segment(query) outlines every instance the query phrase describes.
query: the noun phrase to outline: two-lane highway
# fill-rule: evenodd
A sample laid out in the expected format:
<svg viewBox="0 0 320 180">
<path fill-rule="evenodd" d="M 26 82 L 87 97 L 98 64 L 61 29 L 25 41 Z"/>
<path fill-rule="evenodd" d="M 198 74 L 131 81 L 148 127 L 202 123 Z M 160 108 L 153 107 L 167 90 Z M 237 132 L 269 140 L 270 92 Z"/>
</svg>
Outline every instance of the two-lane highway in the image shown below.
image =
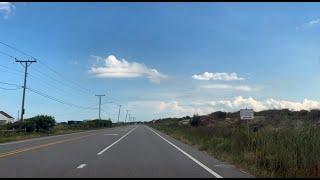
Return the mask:
<svg viewBox="0 0 320 180">
<path fill-rule="evenodd" d="M 0 177 L 134 177 L 201 177 L 205 178 L 224 177 L 252 177 L 252 176 L 232 166 L 222 163 L 208 155 L 188 145 L 182 143 L 160 132 L 143 125 L 137 126 L 127 126 L 94 131 L 42 138 L 10 143 L 0 144 Z"/>
</svg>

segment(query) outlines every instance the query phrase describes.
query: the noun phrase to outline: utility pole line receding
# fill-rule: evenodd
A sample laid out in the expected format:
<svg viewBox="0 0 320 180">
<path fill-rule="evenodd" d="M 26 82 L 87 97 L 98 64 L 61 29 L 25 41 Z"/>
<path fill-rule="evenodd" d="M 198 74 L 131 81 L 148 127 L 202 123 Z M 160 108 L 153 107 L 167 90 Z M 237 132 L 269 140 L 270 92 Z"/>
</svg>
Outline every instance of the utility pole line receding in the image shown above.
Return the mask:
<svg viewBox="0 0 320 180">
<path fill-rule="evenodd" d="M 31 64 L 36 62 L 36 60 L 20 60 L 16 59 L 16 63 L 17 62 L 21 63 L 24 67 L 25 68 L 24 79 L 23 93 L 22 102 L 21 111 L 21 115 L 20 120 L 23 121 L 23 117 L 25 113 L 24 105 L 25 101 L 25 95 L 26 85 L 28 70 L 28 68 Z"/>
<path fill-rule="evenodd" d="M 102 95 L 94 95 L 99 97 L 99 120 L 101 120 L 101 97 L 106 95 L 104 94 Z"/>
<path fill-rule="evenodd" d="M 127 121 L 131 122 L 131 114 L 129 114 L 129 120 Z"/>
<path fill-rule="evenodd" d="M 126 124 L 126 121 L 128 113 L 129 110 L 126 110 L 126 113 L 125 122 Z"/>
<path fill-rule="evenodd" d="M 118 119 L 118 124 L 119 122 L 120 112 L 121 106 L 120 104 L 119 106 Z"/>
</svg>

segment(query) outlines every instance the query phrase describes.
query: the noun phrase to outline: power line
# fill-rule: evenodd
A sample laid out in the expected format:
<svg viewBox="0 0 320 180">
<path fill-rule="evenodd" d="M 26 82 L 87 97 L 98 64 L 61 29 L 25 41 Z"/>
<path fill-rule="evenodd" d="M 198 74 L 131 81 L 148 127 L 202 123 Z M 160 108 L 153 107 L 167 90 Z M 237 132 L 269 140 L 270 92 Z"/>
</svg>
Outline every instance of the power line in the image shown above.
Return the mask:
<svg viewBox="0 0 320 180">
<path fill-rule="evenodd" d="M 33 69 L 38 72 L 38 73 L 47 77 L 65 86 L 67 86 L 72 89 L 74 90 L 74 87 L 69 85 L 70 84 L 63 83 L 62 81 L 58 80 L 57 79 L 52 77 L 41 71 L 40 71 L 37 69 L 31 68 Z M 23 72 L 16 69 L 10 68 L 6 66 L 2 65 L 0 65 L 0 67 L 2 67 L 6 69 L 20 73 L 24 73 Z M 0 50 L 0 54 L 1 53 L 15 60 L 17 60 L 17 58 L 7 53 L 1 52 Z M 39 80 L 40 78 L 35 77 L 37 76 L 31 76 Z M 85 93 L 83 92 L 87 93 L 88 92 L 83 91 L 82 93 Z M 84 90 L 81 87 L 79 88 L 82 90 Z M 5 44 L 1 42 L 0 42 L 1 44 Z M 31 75 L 29 72 L 28 75 Z M 10 47 L 12 46 L 7 45 Z M 45 83 L 48 84 L 50 83 Z M 16 72 L 15 74 L 17 74 Z"/>
<path fill-rule="evenodd" d="M 0 87 L 0 89 L 5 90 L 18 90 L 22 88 L 8 88 Z"/>
<path fill-rule="evenodd" d="M 37 60 L 40 64 L 44 66 L 48 69 L 56 74 L 61 78 L 67 81 L 68 81 L 76 86 L 78 86 L 80 88 L 84 89 L 88 92 L 92 93 L 94 92 L 89 89 L 82 87 L 77 83 L 75 83 L 75 82 L 68 79 L 64 76 L 52 68 L 48 65 L 46 64 L 41 60 L 37 58 L 36 58 L 30 54 L 23 51 L 6 43 L 0 41 L 0 44 L 4 44 L 3 45 L 12 49 L 22 54 L 30 57 L 35 60 Z M 3 54 L 8 56 L 14 58 L 14 57 L 6 53 L 3 53 Z"/>
<path fill-rule="evenodd" d="M 63 83 L 63 82 L 56 79 L 43 72 L 38 70 L 39 69 L 32 68 L 40 74 L 41 74 L 59 83 L 69 87 L 73 89 L 75 88 L 69 85 L 72 84 L 83 92 L 88 92 L 93 93 L 90 89 L 86 88 L 83 87 L 73 81 L 70 80 L 65 78 L 65 76 L 64 76 L 57 71 L 52 68 L 48 65 L 43 62 L 43 61 L 36 58 L 30 54 L 23 51 L 17 48 L 6 43 L 0 41 L 0 45 L 1 44 L 22 54 L 28 56 L 33 60 L 35 61 L 36 59 L 39 63 L 40 64 L 44 66 L 51 71 L 57 75 L 62 79 L 66 81 L 69 81 L 70 84 Z M 40 95 L 59 102 L 74 106 L 75 107 L 82 107 L 69 103 L 67 103 L 58 99 L 36 90 L 28 88 L 28 90 L 32 91 Z M 17 61 L 17 58 L 7 53 L 0 51 L 0 53 L 4 55 Z M 121 105 L 118 103 L 116 103 L 116 105 Z M 36 76 L 31 76 L 34 77 L 38 79 Z M 4 68 L 11 69 L 7 67 L 6 67 Z M 13 71 L 18 71 L 16 70 L 15 70 Z"/>
<path fill-rule="evenodd" d="M 14 59 L 16 58 L 11 55 L 2 51 L 0 51 L 0 54 L 4 55 L 10 58 Z"/>
<path fill-rule="evenodd" d="M 3 45 L 12 49 L 20 53 L 30 57 L 34 59 L 37 59 L 35 58 L 29 54 L 23 51 L 19 50 L 19 49 L 14 47 L 10 45 L 0 41 L 0 44 L 4 44 Z"/>
<path fill-rule="evenodd" d="M 64 101 L 54 97 L 42 92 L 28 87 L 27 89 L 32 92 L 37 94 L 41 96 L 52 100 L 58 102 L 62 104 L 71 106 L 76 108 L 83 109 L 90 109 L 95 110 L 98 108 L 86 107 L 77 105 Z"/>
<path fill-rule="evenodd" d="M 79 96 L 84 97 L 80 94 L 72 93 L 68 91 L 64 90 L 59 87 L 47 82 L 44 80 L 40 78 L 29 73 L 30 77 L 33 79 L 35 79 L 42 84 L 50 88 L 53 88 L 49 90 L 54 90 L 61 95 L 71 95 L 79 97 L 81 97 Z"/>
<path fill-rule="evenodd" d="M 8 70 L 13 71 L 17 74 L 16 72 L 20 73 L 24 73 L 22 71 L 12 68 L 10 68 L 6 66 L 0 64 L 0 67 L 4 68 Z"/>
<path fill-rule="evenodd" d="M 73 91 L 75 86 L 83 92 L 88 92 L 92 93 L 91 89 L 85 88 L 84 88 L 77 83 L 74 82 L 68 79 L 57 71 L 52 68 L 51 67 L 40 60 L 29 54 L 17 48 L 5 43 L 0 41 L 0 44 L 4 45 L 9 48 L 15 50 L 15 51 L 27 56 L 31 57 L 31 61 L 23 61 L 19 60 L 13 56 L 5 52 L 0 51 L 0 54 L 4 55 L 15 60 L 17 62 L 22 62 L 26 63 L 24 67 L 26 69 L 24 73 L 25 75 L 25 81 L 23 82 L 26 82 L 26 76 L 28 75 L 27 71 L 26 71 L 29 64 L 28 62 L 36 62 L 36 60 L 42 65 L 44 66 L 55 74 L 59 76 L 61 79 L 69 82 L 68 84 L 63 82 L 63 81 L 58 80 L 50 75 L 47 74 L 37 69 L 33 68 L 36 72 L 57 82 L 73 89 Z M 85 107 L 73 104 L 54 97 L 40 91 L 30 88 L 26 88 L 30 91 L 48 99 L 67 105 L 83 109 L 88 109 L 88 107 Z M 25 101 L 23 101 L 22 105 L 22 109 L 21 120 L 23 119 L 24 109 L 23 105 Z M 99 120 L 101 117 L 100 118 L 101 105 L 101 97 L 100 95 L 99 112 Z M 1 66 L 11 71 L 13 70 L 7 67 L 3 66 Z M 25 94 L 26 85 L 24 85 L 24 93 L 22 94 Z M 16 70 L 13 71 L 21 73 L 20 72 Z M 37 78 L 35 79 L 39 79 L 35 76 L 31 76 Z M 73 87 L 69 85 L 73 85 L 74 87 Z M 10 89 L 8 88 L 3 88 L 6 89 Z M 119 116 L 118 114 L 118 118 L 119 120 Z M 43 82 L 42 79 L 41 82 Z M 92 108 L 95 109 L 97 108 Z"/>
<path fill-rule="evenodd" d="M 25 99 L 25 94 L 26 86 L 28 67 L 33 63 L 38 62 L 34 60 L 17 60 L 15 61 L 21 63 L 22 67 L 23 65 L 25 70 L 24 74 L 24 78 L 23 93 L 22 99 L 21 114 L 21 119 L 19 120 L 23 121 L 23 117 L 25 113 L 24 105 Z"/>
<path fill-rule="evenodd" d="M 48 86 L 53 87 L 53 89 L 58 90 L 60 91 L 58 92 L 61 92 L 66 93 L 64 92 L 66 91 L 62 90 L 56 86 L 55 86 L 50 83 L 48 83 L 44 81 L 40 78 L 37 78 L 39 77 L 32 75 L 34 74 L 26 73 L 33 78 L 37 79 L 38 80 L 42 83 L 47 85 Z M 8 68 L 10 67 L 6 66 L 0 64 L 0 68 L 1 67 L 8 70 L 10 71 L 2 71 L 5 72 L 12 73 L 18 75 L 20 75 L 24 73 L 24 72 L 21 71 L 13 68 Z M 61 84 L 62 84 L 71 88 L 74 90 L 74 88 L 68 84 L 63 83 L 60 81 L 36 69 L 38 73 L 40 73 L 60 83 Z M 13 59 L 17 60 L 18 59 L 13 56 L 9 54 L 5 53 L 2 53 Z M 7 87 L 6 89 L 8 89 Z M 69 94 L 68 92 L 67 94 Z"/>
<path fill-rule="evenodd" d="M 68 87 L 74 90 L 75 90 L 73 86 L 70 86 L 70 85 L 58 80 L 55 78 L 43 72 L 38 70 L 39 69 L 31 68 L 40 74 L 47 77 L 52 80 L 63 85 Z M 84 92 L 83 89 L 80 89 L 83 91 L 78 91 L 80 92 L 87 95 L 87 92 Z"/>
<path fill-rule="evenodd" d="M 61 93 L 62 96 L 62 93 L 71 95 L 77 95 L 81 96 L 82 95 L 71 93 L 65 93 L 67 92 L 59 87 L 47 82 L 40 78 L 32 74 L 28 73 L 29 76 L 33 79 L 39 80 L 37 81 L 47 86 L 52 88 L 56 91 L 60 93 L 59 94 Z M 9 71 L 4 71 L 0 70 L 0 71 L 10 73 L 17 75 L 19 75 L 23 74 L 23 72 L 19 70 L 12 68 L 10 68 L 6 66 L 0 64 L 0 67 L 4 68 L 8 70 L 11 70 Z"/>
<path fill-rule="evenodd" d="M 11 86 L 22 87 L 20 85 L 11 83 L 3 82 L 0 81 L 0 84 L 13 85 Z"/>
<path fill-rule="evenodd" d="M 91 90 L 80 86 L 80 85 L 68 79 L 67 79 L 62 75 L 47 65 L 45 64 L 41 61 L 38 62 L 41 62 L 39 63 L 43 65 L 50 70 L 59 76 L 63 79 L 66 79 L 64 80 L 68 81 L 73 84 L 79 88 L 83 89 L 90 93 L 93 93 Z"/>
</svg>

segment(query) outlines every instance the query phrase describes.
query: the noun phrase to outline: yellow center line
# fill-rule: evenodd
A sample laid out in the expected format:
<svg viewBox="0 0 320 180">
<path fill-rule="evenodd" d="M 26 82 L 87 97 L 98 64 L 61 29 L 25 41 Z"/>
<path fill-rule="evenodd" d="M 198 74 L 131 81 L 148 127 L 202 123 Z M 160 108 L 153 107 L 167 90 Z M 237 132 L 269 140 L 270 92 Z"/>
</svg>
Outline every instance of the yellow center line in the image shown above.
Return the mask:
<svg viewBox="0 0 320 180">
<path fill-rule="evenodd" d="M 43 144 L 35 146 L 28 147 L 24 148 L 17 149 L 12 151 L 1 153 L 0 154 L 0 158 L 6 157 L 12 155 L 18 154 L 24 152 L 33 150 L 42 148 L 54 145 L 63 143 L 76 140 L 84 138 L 95 135 L 99 134 L 101 133 L 94 133 L 96 134 L 92 134 L 79 137 L 69 139 L 65 140 L 56 141 L 51 143 Z"/>
</svg>

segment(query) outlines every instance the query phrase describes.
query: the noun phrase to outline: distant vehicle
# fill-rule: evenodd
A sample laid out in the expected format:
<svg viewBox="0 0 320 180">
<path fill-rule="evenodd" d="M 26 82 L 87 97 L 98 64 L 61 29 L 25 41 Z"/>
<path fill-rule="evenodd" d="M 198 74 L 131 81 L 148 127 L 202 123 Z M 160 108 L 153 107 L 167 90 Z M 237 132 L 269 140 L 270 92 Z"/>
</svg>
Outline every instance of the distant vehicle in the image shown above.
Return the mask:
<svg viewBox="0 0 320 180">
<path fill-rule="evenodd" d="M 73 121 L 68 121 L 68 125 L 70 125 L 81 124 L 83 122 L 81 121 L 75 121 L 71 120 Z"/>
</svg>

